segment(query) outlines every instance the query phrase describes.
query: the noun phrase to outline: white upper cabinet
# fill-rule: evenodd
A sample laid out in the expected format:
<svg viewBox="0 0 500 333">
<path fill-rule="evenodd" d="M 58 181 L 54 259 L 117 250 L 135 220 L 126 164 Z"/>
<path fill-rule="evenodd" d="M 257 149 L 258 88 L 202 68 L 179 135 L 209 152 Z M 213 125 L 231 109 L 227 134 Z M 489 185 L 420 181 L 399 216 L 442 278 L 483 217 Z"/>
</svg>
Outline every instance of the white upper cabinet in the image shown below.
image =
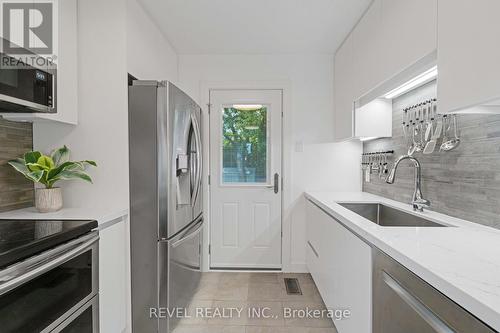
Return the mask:
<svg viewBox="0 0 500 333">
<path fill-rule="evenodd" d="M 345 41 L 342 46 L 337 52 L 335 56 L 334 77 L 334 97 L 335 109 L 334 116 L 335 140 L 340 141 L 345 140 L 353 137 L 353 104 L 355 97 L 353 90 L 354 85 L 353 68 L 353 41 L 351 37 L 348 37 Z"/>
<path fill-rule="evenodd" d="M 77 88 L 78 72 L 78 67 L 77 46 L 78 42 L 77 35 L 77 0 L 65 0 L 57 2 L 58 6 L 58 53 L 56 62 L 57 64 L 57 83 L 56 102 L 57 114 L 31 113 L 12 113 L 0 114 L 6 119 L 17 121 L 54 121 L 71 124 L 77 124 L 78 94 Z"/>
<path fill-rule="evenodd" d="M 374 0 L 368 10 L 355 28 L 352 33 L 353 43 L 353 63 L 352 74 L 355 80 L 354 91 L 355 99 L 357 99 L 373 88 L 384 79 L 384 74 L 380 63 L 383 56 L 383 51 L 381 45 L 381 8 L 381 0 Z"/>
<path fill-rule="evenodd" d="M 382 56 L 378 65 L 383 70 L 383 80 L 387 80 L 392 78 L 436 50 L 437 46 L 437 0 L 381 0 L 381 16 L 380 35 L 379 39 L 381 44 Z"/>
<path fill-rule="evenodd" d="M 378 98 L 363 106 L 355 109 L 355 137 L 361 139 L 365 138 L 384 137 L 392 137 L 392 101 L 384 98 Z"/>
<path fill-rule="evenodd" d="M 463 111 L 472 107 L 488 103 L 500 98 L 500 21 L 498 17 L 500 10 L 500 0 L 477 0 L 471 1 L 439 0 L 438 7 L 439 16 L 438 31 L 438 98 L 441 112 Z M 474 108 L 469 111 L 474 112 Z"/>
<path fill-rule="evenodd" d="M 371 105 L 356 112 L 353 118 L 352 103 L 356 103 L 364 106 L 417 75 L 422 71 L 434 65 L 437 45 L 437 0 L 374 0 L 360 21 L 337 52 L 335 62 L 335 119 L 336 139 L 341 140 L 357 137 L 366 137 L 368 132 L 374 137 L 384 137 L 392 133 L 392 112 L 388 112 L 389 108 Z M 372 112 L 373 110 L 382 111 L 384 117 L 380 117 L 380 112 Z M 364 126 L 375 123 L 381 126 Z M 380 123 L 381 119 L 388 123 Z"/>
</svg>

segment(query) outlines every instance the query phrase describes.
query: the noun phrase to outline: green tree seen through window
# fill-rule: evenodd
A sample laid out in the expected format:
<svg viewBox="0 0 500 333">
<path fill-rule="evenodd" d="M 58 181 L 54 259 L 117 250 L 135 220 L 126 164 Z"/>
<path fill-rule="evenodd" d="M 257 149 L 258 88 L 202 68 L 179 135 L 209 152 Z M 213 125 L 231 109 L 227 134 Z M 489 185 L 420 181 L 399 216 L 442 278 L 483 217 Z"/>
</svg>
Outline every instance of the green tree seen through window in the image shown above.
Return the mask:
<svg viewBox="0 0 500 333">
<path fill-rule="evenodd" d="M 263 107 L 251 110 L 231 108 L 224 108 L 223 117 L 223 181 L 226 183 L 239 183 L 254 182 L 261 183 L 266 182 L 267 178 L 267 108 Z"/>
</svg>

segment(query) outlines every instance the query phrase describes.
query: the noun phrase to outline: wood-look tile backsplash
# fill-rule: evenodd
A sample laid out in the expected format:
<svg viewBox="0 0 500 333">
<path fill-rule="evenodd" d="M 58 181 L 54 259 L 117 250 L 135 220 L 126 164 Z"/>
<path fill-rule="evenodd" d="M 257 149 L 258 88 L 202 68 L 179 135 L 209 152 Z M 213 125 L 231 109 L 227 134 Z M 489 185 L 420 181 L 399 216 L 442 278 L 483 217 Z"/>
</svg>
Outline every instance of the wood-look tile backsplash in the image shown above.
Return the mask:
<svg viewBox="0 0 500 333">
<path fill-rule="evenodd" d="M 459 134 L 462 141 L 459 147 L 449 152 L 440 152 L 436 151 L 431 155 L 424 155 L 418 152 L 414 155 L 422 164 L 423 189 L 424 196 L 431 201 L 431 210 L 485 225 L 500 229 L 500 115 L 470 114 L 458 116 Z M 364 143 L 364 152 L 382 151 L 395 149 L 395 153 L 391 161 L 406 153 L 407 149 L 404 141 L 401 127 L 403 108 L 436 96 L 436 86 L 433 82 L 393 100 L 393 138 L 379 139 Z M 395 183 L 391 185 L 387 184 L 377 176 L 372 176 L 369 183 L 363 181 L 363 190 L 375 194 L 402 202 L 410 202 L 414 188 L 414 169 L 408 162 L 403 162 L 398 169 Z"/>
<path fill-rule="evenodd" d="M 34 202 L 34 185 L 20 174 L 13 170 L 13 168 L 7 164 L 8 160 L 22 156 L 24 152 L 32 150 L 33 144 L 33 131 L 31 123 L 13 122 L 7 121 L 0 117 L 0 211 L 4 211 L 33 206 Z"/>
</svg>

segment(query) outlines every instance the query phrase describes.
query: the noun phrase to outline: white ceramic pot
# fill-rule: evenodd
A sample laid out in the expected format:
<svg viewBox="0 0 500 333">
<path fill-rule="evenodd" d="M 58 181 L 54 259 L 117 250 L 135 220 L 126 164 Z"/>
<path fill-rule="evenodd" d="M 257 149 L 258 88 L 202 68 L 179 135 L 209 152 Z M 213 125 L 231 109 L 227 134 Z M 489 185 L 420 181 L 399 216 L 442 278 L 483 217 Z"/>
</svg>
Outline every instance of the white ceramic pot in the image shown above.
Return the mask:
<svg viewBox="0 0 500 333">
<path fill-rule="evenodd" d="M 54 212 L 59 210 L 63 207 L 63 203 L 62 194 L 61 188 L 52 188 L 48 189 L 44 188 L 36 188 L 35 191 L 35 206 L 39 212 L 44 213 L 50 212 Z"/>
</svg>

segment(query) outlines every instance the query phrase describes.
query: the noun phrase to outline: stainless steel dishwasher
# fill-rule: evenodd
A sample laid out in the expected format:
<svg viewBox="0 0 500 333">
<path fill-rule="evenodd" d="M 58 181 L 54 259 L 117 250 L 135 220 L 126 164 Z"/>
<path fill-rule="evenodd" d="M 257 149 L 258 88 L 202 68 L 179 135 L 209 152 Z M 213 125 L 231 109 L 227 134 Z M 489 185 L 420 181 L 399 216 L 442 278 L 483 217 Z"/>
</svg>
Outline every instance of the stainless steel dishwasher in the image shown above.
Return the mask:
<svg viewBox="0 0 500 333">
<path fill-rule="evenodd" d="M 373 252 L 374 267 L 373 276 L 373 333 L 427 333 L 434 332 L 445 333 L 458 332 L 471 333 L 496 332 L 464 309 L 384 253 L 374 247 Z"/>
</svg>

